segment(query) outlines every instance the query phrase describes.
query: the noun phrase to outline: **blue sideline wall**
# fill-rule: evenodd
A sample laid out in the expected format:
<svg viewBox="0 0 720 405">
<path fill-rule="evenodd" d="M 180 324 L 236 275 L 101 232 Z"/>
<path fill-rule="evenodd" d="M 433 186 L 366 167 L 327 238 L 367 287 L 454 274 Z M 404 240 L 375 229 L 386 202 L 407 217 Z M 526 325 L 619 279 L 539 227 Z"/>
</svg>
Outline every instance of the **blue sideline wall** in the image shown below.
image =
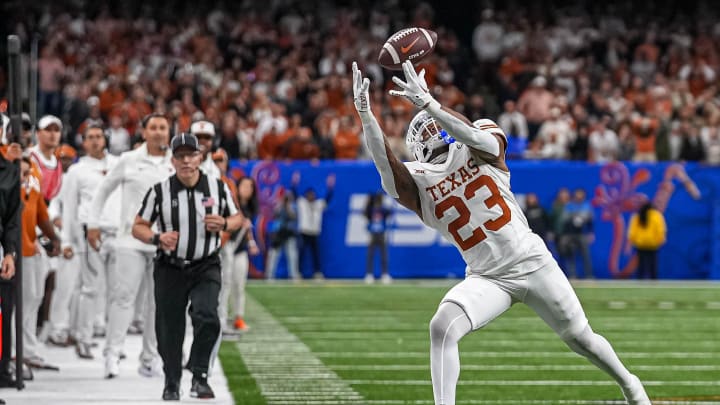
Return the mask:
<svg viewBox="0 0 720 405">
<path fill-rule="evenodd" d="M 595 241 L 591 246 L 595 278 L 634 278 L 635 268 L 632 251 L 627 244 L 626 234 L 629 218 L 644 198 L 650 198 L 663 208 L 668 228 L 667 244 L 660 251 L 659 277 L 669 279 L 720 279 L 720 168 L 691 164 L 665 163 L 650 165 L 619 163 L 599 165 L 578 162 L 510 161 L 512 190 L 521 201 L 526 193 L 536 193 L 548 212 L 559 188 L 584 189 L 593 205 Z M 302 176 L 297 190 L 302 193 L 311 187 L 322 197 L 326 194 L 325 178 L 333 172 L 337 178 L 335 192 L 324 217 L 321 245 L 322 266 L 327 277 L 358 278 L 365 274 L 368 235 L 363 210 L 369 194 L 380 190 L 379 176 L 371 162 L 280 162 L 256 161 L 252 162 L 232 162 L 231 167 L 235 176 L 246 174 L 256 179 L 260 193 L 261 214 L 256 222 L 256 233 L 263 238 L 270 223 L 272 208 L 286 188 L 290 187 L 292 174 L 297 170 Z M 416 216 L 387 198 L 393 210 L 389 235 L 389 265 L 391 276 L 399 278 L 464 277 L 464 266 L 458 252 L 434 231 L 424 226 Z M 312 273 L 307 256 L 300 267 L 306 277 Z M 279 278 L 286 275 L 283 258 L 278 271 Z M 255 258 L 255 268 L 263 270 L 262 258 Z M 579 263 L 579 274 L 584 271 Z"/>
</svg>

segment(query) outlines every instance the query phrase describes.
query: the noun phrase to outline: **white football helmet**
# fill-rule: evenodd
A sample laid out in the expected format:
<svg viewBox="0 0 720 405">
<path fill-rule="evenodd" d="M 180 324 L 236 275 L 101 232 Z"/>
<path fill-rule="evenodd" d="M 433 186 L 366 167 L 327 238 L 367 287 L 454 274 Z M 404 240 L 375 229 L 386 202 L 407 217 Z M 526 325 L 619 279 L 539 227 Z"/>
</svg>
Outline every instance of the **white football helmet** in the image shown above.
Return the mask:
<svg viewBox="0 0 720 405">
<path fill-rule="evenodd" d="M 447 146 L 454 141 L 438 124 L 435 119 L 424 110 L 417 113 L 410 123 L 407 132 L 405 141 L 408 148 L 417 161 L 425 163 L 430 161 L 431 158 L 436 150 Z M 443 154 L 439 154 L 432 159 L 437 162 Z"/>
</svg>

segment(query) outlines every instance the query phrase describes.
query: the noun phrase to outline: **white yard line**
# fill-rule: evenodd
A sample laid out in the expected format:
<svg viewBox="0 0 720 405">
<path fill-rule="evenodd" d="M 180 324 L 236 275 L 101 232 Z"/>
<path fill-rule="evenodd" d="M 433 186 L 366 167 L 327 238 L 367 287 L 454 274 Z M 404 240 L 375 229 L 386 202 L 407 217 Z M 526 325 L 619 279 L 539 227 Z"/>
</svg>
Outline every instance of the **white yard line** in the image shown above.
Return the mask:
<svg viewBox="0 0 720 405">
<path fill-rule="evenodd" d="M 366 400 L 330 369 L 323 364 L 299 338 L 290 332 L 279 322 L 259 303 L 248 295 L 246 304 L 252 329 L 244 335 L 237 345 L 247 369 L 255 380 L 268 405 L 293 404 L 367 404 Z"/>
<path fill-rule="evenodd" d="M 462 358 L 527 358 L 531 357 L 552 358 L 578 358 L 577 354 L 570 351 L 540 351 L 536 352 L 528 351 L 519 352 L 515 351 L 499 352 L 467 351 L 462 353 Z M 429 358 L 429 353 L 425 352 L 315 352 L 314 354 L 321 358 Z M 720 358 L 720 352 L 618 352 L 619 358 L 675 358 L 691 358 L 695 359 Z M 282 353 L 277 355 L 282 357 Z"/>
<path fill-rule="evenodd" d="M 623 400 L 559 400 L 555 399 L 549 400 L 536 399 L 534 400 L 457 400 L 456 405 L 554 405 L 625 405 L 628 403 Z M 369 400 L 368 405 L 430 405 L 435 403 L 431 400 Z M 653 405 L 720 405 L 720 401 L 697 401 L 653 400 Z"/>
<path fill-rule="evenodd" d="M 600 371 L 595 365 L 461 365 L 462 371 L 594 371 Z M 334 370 L 343 371 L 429 371 L 429 365 L 394 364 L 392 365 L 334 365 L 328 366 Z M 678 371 L 695 372 L 720 371 L 720 365 L 631 365 L 632 371 Z"/>
<path fill-rule="evenodd" d="M 613 386 L 617 385 L 614 381 L 608 380 L 518 380 L 514 381 L 504 380 L 474 380 L 472 381 L 458 381 L 458 385 L 469 386 Z M 346 381 L 352 385 L 395 385 L 422 386 L 431 385 L 430 379 L 416 380 L 366 380 L 355 379 Z M 720 381 L 700 380 L 702 381 L 669 381 L 643 380 L 643 386 L 678 386 L 707 387 L 720 386 Z"/>
</svg>

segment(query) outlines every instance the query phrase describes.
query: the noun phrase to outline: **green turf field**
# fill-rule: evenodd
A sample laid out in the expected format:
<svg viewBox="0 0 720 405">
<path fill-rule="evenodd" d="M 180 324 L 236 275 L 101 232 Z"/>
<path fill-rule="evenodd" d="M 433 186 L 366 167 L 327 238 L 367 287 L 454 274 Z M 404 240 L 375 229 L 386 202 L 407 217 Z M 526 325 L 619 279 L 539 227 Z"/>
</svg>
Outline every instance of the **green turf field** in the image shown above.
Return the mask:
<svg viewBox="0 0 720 405">
<path fill-rule="evenodd" d="M 247 319 L 252 329 L 237 342 L 224 342 L 221 352 L 221 359 L 237 404 L 432 404 L 432 389 L 430 381 L 428 324 L 438 303 L 451 284 L 440 282 L 397 282 L 389 286 L 329 282 L 324 284 L 250 284 Z M 599 282 L 575 285 L 593 328 L 611 342 L 627 366 L 644 381 L 650 396 L 656 404 L 720 404 L 720 285 L 676 283 L 652 284 Z M 603 373 L 569 350 L 531 310 L 519 303 L 488 326 L 465 337 L 460 344 L 461 370 L 457 397 L 457 404 L 601 404 L 624 403 L 619 388 Z"/>
</svg>

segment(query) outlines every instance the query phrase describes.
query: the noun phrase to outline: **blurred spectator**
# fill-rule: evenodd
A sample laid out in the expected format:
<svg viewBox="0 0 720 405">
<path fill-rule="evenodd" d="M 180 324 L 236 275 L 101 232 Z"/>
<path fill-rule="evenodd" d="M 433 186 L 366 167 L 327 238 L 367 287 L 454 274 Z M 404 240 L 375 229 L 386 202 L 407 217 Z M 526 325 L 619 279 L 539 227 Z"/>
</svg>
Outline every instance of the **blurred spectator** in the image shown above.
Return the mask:
<svg viewBox="0 0 720 405">
<path fill-rule="evenodd" d="M 545 77 L 541 76 L 537 76 L 532 81 L 527 89 L 521 95 L 517 106 L 518 110 L 526 117 L 528 126 L 528 140 L 533 141 L 538 133 L 543 122 L 550 118 L 551 115 L 550 110 L 554 100 L 553 94 L 546 89 L 547 81 Z"/>
<path fill-rule="evenodd" d="M 638 278 L 643 279 L 648 278 L 653 279 L 657 279 L 657 254 L 659 249 L 666 242 L 666 226 L 664 218 L 661 212 L 654 208 L 649 200 L 640 207 L 639 211 L 631 217 L 628 232 L 628 239 L 636 251 L 638 259 Z"/>
<path fill-rule="evenodd" d="M 288 278 L 296 281 L 301 279 L 299 268 L 297 236 L 297 210 L 294 195 L 286 192 L 279 203 L 275 210 L 273 219 L 270 229 L 270 246 L 267 257 L 267 265 L 265 273 L 267 279 L 271 281 L 275 279 L 277 265 L 280 258 L 280 250 L 284 249 L 288 272 Z"/>
<path fill-rule="evenodd" d="M 617 159 L 621 161 L 628 161 L 632 160 L 635 153 L 635 147 L 636 149 L 635 141 L 632 134 L 632 130 L 630 125 L 627 121 L 620 124 L 618 131 L 618 143 L 619 143 Z"/>
<path fill-rule="evenodd" d="M 298 196 L 297 200 L 298 222 L 298 229 L 301 237 L 300 256 L 300 263 L 303 263 L 304 255 L 309 251 L 312 257 L 313 265 L 312 273 L 314 278 L 319 279 L 325 278 L 321 268 L 319 236 L 322 230 L 323 215 L 325 210 L 332 199 L 335 182 L 335 174 L 329 174 L 326 179 L 326 194 L 324 198 L 318 198 L 313 188 L 308 188 L 303 194 Z M 298 195 L 297 189 L 300 179 L 300 172 L 294 172 L 292 180 L 293 194 Z"/>
<path fill-rule="evenodd" d="M 576 135 L 573 129 L 573 124 L 569 118 L 563 114 L 559 106 L 554 106 L 550 111 L 550 117 L 541 125 L 537 135 L 537 139 L 542 141 L 546 145 L 552 145 L 552 152 L 548 158 L 560 159 L 567 158 L 569 153 L 569 147 Z"/>
<path fill-rule="evenodd" d="M 528 193 L 526 196 L 524 213 L 526 217 L 531 230 L 542 238 L 547 244 L 548 234 L 550 231 L 550 218 L 543 207 L 539 203 L 538 196 L 534 193 Z"/>
<path fill-rule="evenodd" d="M 693 161 L 697 162 L 705 160 L 705 149 L 698 132 L 699 128 L 692 126 L 688 126 L 683 134 L 682 144 L 679 159 L 686 161 Z"/>
<path fill-rule="evenodd" d="M 613 130 L 608 128 L 607 125 L 610 121 L 610 116 L 604 116 L 598 123 L 589 138 L 589 149 L 590 161 L 601 163 L 611 162 L 616 160 L 619 153 L 619 143 L 617 135 Z"/>
<path fill-rule="evenodd" d="M 357 159 L 360 146 L 360 138 L 361 128 L 353 124 L 353 119 L 349 116 L 344 116 L 339 121 L 339 126 L 333 140 L 336 159 Z"/>
<path fill-rule="evenodd" d="M 311 129 L 307 127 L 300 127 L 295 134 L 282 144 L 278 157 L 282 158 L 286 158 L 294 160 L 308 160 L 320 158 L 320 149 L 313 138 Z"/>
<path fill-rule="evenodd" d="M 56 52 L 55 46 L 54 42 L 42 48 L 40 57 L 38 60 L 38 83 L 39 89 L 38 108 L 40 116 L 47 115 L 61 116 L 63 105 L 62 95 L 63 75 L 66 67 L 62 60 Z"/>
<path fill-rule="evenodd" d="M 110 120 L 110 126 L 107 130 L 107 134 L 109 138 L 108 148 L 110 153 L 114 155 L 119 155 L 124 152 L 130 150 L 131 142 L 131 137 L 127 129 L 122 126 L 122 118 L 118 115 L 113 115 Z"/>
<path fill-rule="evenodd" d="M 633 157 L 633 161 L 640 162 L 654 162 L 658 160 L 656 153 L 656 139 L 659 123 L 655 120 L 637 115 L 632 118 L 631 127 L 635 141 L 635 153 Z"/>
<path fill-rule="evenodd" d="M 589 151 L 590 147 L 589 134 L 589 127 L 585 123 L 578 125 L 577 131 L 577 135 L 571 144 L 569 148 L 570 158 L 573 160 L 588 161 Z"/>
<path fill-rule="evenodd" d="M 592 260 L 590 252 L 590 244 L 594 243 L 593 222 L 594 213 L 589 201 L 586 200 L 586 194 L 584 190 L 580 189 L 576 189 L 573 193 L 573 198 L 565 206 L 562 215 L 562 233 L 558 243 L 558 249 L 562 257 L 569 278 L 577 278 L 576 263 L 578 255 L 582 256 L 583 264 L 583 278 L 593 278 L 592 264 Z"/>
<path fill-rule="evenodd" d="M 502 128 L 506 135 L 513 136 L 523 139 L 528 139 L 528 125 L 524 115 L 516 109 L 515 101 L 509 100 L 504 103 L 504 112 L 499 116 L 498 121 L 499 126 Z"/>
<path fill-rule="evenodd" d="M 478 59 L 481 63 L 490 64 L 498 62 L 502 51 L 502 40 L 504 33 L 504 29 L 494 17 L 494 13 L 492 9 L 486 9 L 482 11 L 482 21 L 478 24 L 474 30 L 472 38 L 472 46 Z"/>
<path fill-rule="evenodd" d="M 388 219 L 390 215 L 390 210 L 383 205 L 384 192 L 377 192 L 377 193 L 369 195 L 365 210 L 365 215 L 368 222 L 367 229 L 370 236 L 370 241 L 368 245 L 366 268 L 365 282 L 369 284 L 373 283 L 375 278 L 374 271 L 375 266 L 374 264 L 375 250 L 379 253 L 380 257 L 381 275 L 381 281 L 385 284 L 390 283 L 391 277 L 388 272 L 388 264 L 386 235 L 388 224 Z"/>
</svg>

